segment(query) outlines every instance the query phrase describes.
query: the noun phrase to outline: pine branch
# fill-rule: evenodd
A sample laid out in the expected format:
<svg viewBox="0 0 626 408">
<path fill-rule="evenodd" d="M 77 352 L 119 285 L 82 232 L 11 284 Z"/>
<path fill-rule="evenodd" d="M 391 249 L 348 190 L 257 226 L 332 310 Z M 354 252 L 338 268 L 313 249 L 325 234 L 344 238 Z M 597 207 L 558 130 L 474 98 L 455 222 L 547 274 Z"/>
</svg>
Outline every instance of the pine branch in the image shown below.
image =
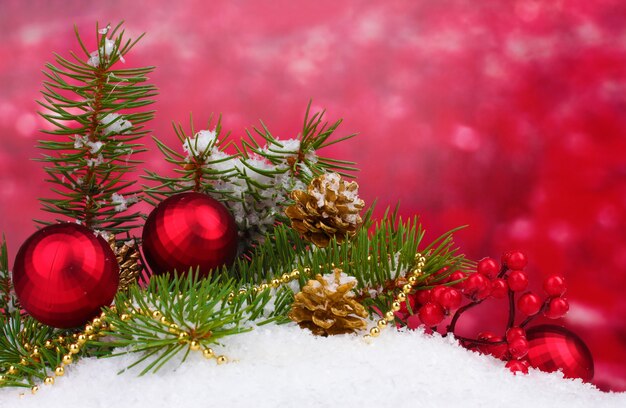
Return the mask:
<svg viewBox="0 0 626 408">
<path fill-rule="evenodd" d="M 140 213 L 127 211 L 141 199 L 142 191 L 133 187 L 135 182 L 125 177 L 140 163 L 133 155 L 146 151 L 140 141 L 148 132 L 142 125 L 153 118 L 153 112 L 141 109 L 154 102 L 151 98 L 157 95 L 156 87 L 147 83 L 147 76 L 154 67 L 119 69 L 120 65 L 137 41 L 125 40 L 121 22 L 114 28 L 97 29 L 98 50 L 89 53 L 78 32 L 76 37 L 84 54 L 84 58 L 71 53 L 72 61 L 55 54 L 55 64 L 46 64 L 43 100 L 38 102 L 44 110 L 38 113 L 52 125 L 53 130 L 42 131 L 52 136 L 52 140 L 41 140 L 38 147 L 45 152 L 40 160 L 48 164 L 45 169 L 48 175 L 47 181 L 55 186 L 52 190 L 57 197 L 42 199 L 43 209 L 59 216 L 56 221 L 75 220 L 94 230 L 103 230 L 114 234 L 127 231 L 140 225 Z"/>
</svg>

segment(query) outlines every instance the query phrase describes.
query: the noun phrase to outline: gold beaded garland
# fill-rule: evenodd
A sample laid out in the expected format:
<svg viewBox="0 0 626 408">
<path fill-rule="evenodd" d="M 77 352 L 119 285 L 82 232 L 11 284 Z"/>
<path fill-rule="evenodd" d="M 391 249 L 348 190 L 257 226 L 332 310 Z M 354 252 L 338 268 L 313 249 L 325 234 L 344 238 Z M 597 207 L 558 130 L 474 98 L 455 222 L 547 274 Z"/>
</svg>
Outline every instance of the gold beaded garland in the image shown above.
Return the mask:
<svg viewBox="0 0 626 408">
<path fill-rule="evenodd" d="M 394 312 L 400 311 L 402 302 L 405 302 L 407 296 L 413 288 L 418 282 L 421 275 L 422 275 L 422 271 L 425 266 L 426 258 L 419 253 L 415 254 L 416 267 L 410 271 L 407 279 L 407 283 L 402 286 L 402 291 L 397 294 L 391 305 L 391 310 L 384 313 L 384 318 L 377 321 L 376 326 L 370 329 L 369 334 L 366 334 L 362 337 L 369 342 L 373 337 L 378 337 L 383 329 L 389 326 L 395 319 Z"/>
</svg>

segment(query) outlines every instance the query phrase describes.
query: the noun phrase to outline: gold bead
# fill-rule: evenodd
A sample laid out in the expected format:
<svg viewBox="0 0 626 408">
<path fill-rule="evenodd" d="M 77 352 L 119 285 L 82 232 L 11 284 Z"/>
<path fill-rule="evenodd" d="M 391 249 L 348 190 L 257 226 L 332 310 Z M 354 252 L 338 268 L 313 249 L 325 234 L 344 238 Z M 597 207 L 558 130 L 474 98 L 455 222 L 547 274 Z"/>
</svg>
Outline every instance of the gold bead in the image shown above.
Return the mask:
<svg viewBox="0 0 626 408">
<path fill-rule="evenodd" d="M 311 273 L 311 268 L 309 267 L 305 267 L 303 270 L 306 275 L 307 273 L 307 275 Z M 321 268 L 321 265 L 320 266 Z"/>
<path fill-rule="evenodd" d="M 280 280 L 276 279 L 272 279 L 270 285 L 273 288 L 278 288 L 280 285 Z"/>
<path fill-rule="evenodd" d="M 127 314 L 122 314 L 120 317 L 120 318 L 122 321 L 126 321 L 130 320 L 131 316 Z"/>
<path fill-rule="evenodd" d="M 48 340 L 44 343 L 44 347 L 47 349 L 53 349 L 54 347 L 54 345 L 52 341 Z"/>
<path fill-rule="evenodd" d="M 44 384 L 47 385 L 53 385 L 54 383 L 54 378 L 52 377 L 46 377 L 44 380 Z"/>
<path fill-rule="evenodd" d="M 97 339 L 97 335 L 93 334 L 89 334 L 91 335 L 87 336 L 87 340 L 92 341 Z"/>
<path fill-rule="evenodd" d="M 87 341 L 87 336 L 83 334 L 82 334 L 78 336 L 77 340 L 77 344 L 82 345 Z"/>
<path fill-rule="evenodd" d="M 413 275 L 408 278 L 408 283 L 412 286 L 416 284 L 417 282 L 417 277 Z"/>
<path fill-rule="evenodd" d="M 370 330 L 370 335 L 373 337 L 378 337 L 380 334 L 380 329 L 377 327 L 372 327 Z"/>
<path fill-rule="evenodd" d="M 0 382 L 4 381 L 6 380 L 6 376 L 2 375 L 0 375 Z"/>
<path fill-rule="evenodd" d="M 420 261 L 420 262 L 417 263 L 416 267 L 419 269 L 421 269 L 425 267 L 425 263 Z"/>
<path fill-rule="evenodd" d="M 408 283 L 404 285 L 402 289 L 403 293 L 406 294 L 410 293 L 410 292 L 412 289 L 412 285 Z"/>
<path fill-rule="evenodd" d="M 291 279 L 290 275 L 287 273 L 285 273 L 281 275 L 281 282 L 284 283 L 288 283 Z"/>
<path fill-rule="evenodd" d="M 270 286 L 266 283 L 262 283 L 259 287 L 261 291 L 264 291 L 268 289 L 269 287 Z"/>
<path fill-rule="evenodd" d="M 300 277 L 300 271 L 296 269 L 294 269 L 290 274 L 291 279 L 296 279 Z"/>
<path fill-rule="evenodd" d="M 77 354 L 80 350 L 80 348 L 78 344 L 74 343 L 69 346 L 69 352 L 72 354 Z"/>
<path fill-rule="evenodd" d="M 160 311 L 156 310 L 152 312 L 152 316 L 153 318 L 158 320 L 159 319 L 162 317 L 162 313 Z"/>
<path fill-rule="evenodd" d="M 247 292 L 248 291 L 244 288 L 240 288 L 238 291 L 238 294 L 241 295 L 245 295 Z"/>
<path fill-rule="evenodd" d="M 395 311 L 399 311 L 401 307 L 400 303 L 396 301 L 392 303 L 392 310 Z"/>
<path fill-rule="evenodd" d="M 403 292 L 402 292 L 397 295 L 397 299 L 399 302 L 403 302 L 406 301 L 406 294 Z"/>
<path fill-rule="evenodd" d="M 198 341 L 194 340 L 192 340 L 189 344 L 191 350 L 196 351 L 200 349 L 200 343 Z"/>
<path fill-rule="evenodd" d="M 31 392 L 33 395 L 37 393 L 39 389 L 39 387 L 35 385 L 35 387 L 34 385 L 31 389 Z"/>
<path fill-rule="evenodd" d="M 28 361 L 23 357 L 22 357 L 19 364 L 23 366 L 27 366 L 28 365 Z"/>
<path fill-rule="evenodd" d="M 111 324 L 109 324 L 109 330 L 112 331 L 116 331 L 117 329 L 117 327 L 115 325 Z"/>
<path fill-rule="evenodd" d="M 214 352 L 211 348 L 207 348 L 203 350 L 203 355 L 205 358 L 210 359 L 214 357 Z"/>
<path fill-rule="evenodd" d="M 377 323 L 377 327 L 382 330 L 383 329 L 387 326 L 387 320 L 383 319 L 379 319 Z"/>
<path fill-rule="evenodd" d="M 175 334 L 179 333 L 179 329 L 177 324 L 173 323 L 171 323 L 169 328 L 168 331 L 173 334 Z"/>
<path fill-rule="evenodd" d="M 63 364 L 68 365 L 72 363 L 73 359 L 71 354 L 67 354 L 63 356 L 62 361 Z"/>
<path fill-rule="evenodd" d="M 23 347 L 26 351 L 30 351 L 31 349 L 31 345 L 29 343 L 25 343 L 24 342 Z"/>
<path fill-rule="evenodd" d="M 370 343 L 372 341 L 372 337 L 368 334 L 367 334 L 363 336 L 363 338 L 366 342 Z"/>
<path fill-rule="evenodd" d="M 73 333 L 72 336 L 73 339 L 76 340 L 78 336 L 78 333 Z"/>
<path fill-rule="evenodd" d="M 57 340 L 60 344 L 64 344 L 65 342 L 65 337 L 63 336 L 59 336 L 57 339 Z"/>
<path fill-rule="evenodd" d="M 18 373 L 18 371 L 16 367 L 12 365 L 11 365 L 8 370 L 7 373 L 10 375 L 14 375 Z"/>
<path fill-rule="evenodd" d="M 63 366 L 59 366 L 55 368 L 55 375 L 60 377 L 64 375 L 65 371 Z"/>
<path fill-rule="evenodd" d="M 110 324 L 106 321 L 103 320 L 102 322 L 101 329 L 104 330 L 108 330 L 110 328 Z"/>
<path fill-rule="evenodd" d="M 162 316 L 159 320 L 161 324 L 168 325 L 170 324 L 165 316 Z"/>
<path fill-rule="evenodd" d="M 92 320 L 92 324 L 95 328 L 99 328 L 101 326 L 101 322 L 102 323 L 100 318 L 95 318 Z"/>
<path fill-rule="evenodd" d="M 385 319 L 389 322 L 393 322 L 395 319 L 395 315 L 393 311 L 387 311 L 385 315 Z"/>
<path fill-rule="evenodd" d="M 178 335 L 179 340 L 183 341 L 188 339 L 189 335 L 187 332 L 181 331 Z"/>
<path fill-rule="evenodd" d="M 217 357 L 217 362 L 220 366 L 221 365 L 227 362 L 227 357 L 223 355 L 221 355 Z"/>
</svg>

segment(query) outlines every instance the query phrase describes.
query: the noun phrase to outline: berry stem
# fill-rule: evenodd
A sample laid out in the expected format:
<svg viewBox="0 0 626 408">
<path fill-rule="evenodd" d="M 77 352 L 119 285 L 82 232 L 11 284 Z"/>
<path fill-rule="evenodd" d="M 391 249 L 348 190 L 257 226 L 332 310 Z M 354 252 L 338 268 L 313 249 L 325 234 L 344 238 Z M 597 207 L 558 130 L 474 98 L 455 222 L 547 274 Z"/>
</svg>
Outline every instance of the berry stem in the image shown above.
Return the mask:
<svg viewBox="0 0 626 408">
<path fill-rule="evenodd" d="M 478 305 L 484 301 L 484 299 L 476 301 L 475 301 L 464 306 L 458 309 L 457 310 L 454 315 L 451 322 L 447 327 L 447 332 L 450 333 L 450 332 L 454 334 L 456 324 L 462 313 Z"/>
<path fill-rule="evenodd" d="M 551 298 L 547 298 L 543 303 L 541 307 L 541 308 L 537 314 L 530 316 L 527 317 L 519 326 L 519 327 L 523 328 L 529 324 L 534 318 L 538 316 L 545 311 L 549 304 Z"/>
<path fill-rule="evenodd" d="M 476 339 L 460 336 L 455 335 L 454 337 L 458 340 L 462 342 L 473 343 L 471 344 L 490 345 L 495 345 L 504 344 L 508 341 L 504 340 L 496 341 L 492 341 L 480 339 Z"/>
<path fill-rule="evenodd" d="M 507 266 L 503 264 L 497 276 L 497 278 L 502 278 L 506 273 L 509 270 Z"/>
<path fill-rule="evenodd" d="M 508 291 L 509 307 L 509 312 L 507 326 L 507 330 L 512 327 L 514 326 L 515 316 L 515 294 L 509 287 Z"/>
</svg>

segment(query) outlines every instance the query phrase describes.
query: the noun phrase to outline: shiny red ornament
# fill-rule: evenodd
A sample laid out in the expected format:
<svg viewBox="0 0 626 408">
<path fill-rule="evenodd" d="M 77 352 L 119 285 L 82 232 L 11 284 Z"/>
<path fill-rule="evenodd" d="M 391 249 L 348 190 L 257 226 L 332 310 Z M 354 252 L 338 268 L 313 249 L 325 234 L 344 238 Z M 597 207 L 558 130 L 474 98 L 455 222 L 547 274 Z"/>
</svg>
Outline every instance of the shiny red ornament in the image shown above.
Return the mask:
<svg viewBox="0 0 626 408">
<path fill-rule="evenodd" d="M 527 339 L 529 343 L 529 350 L 526 358 L 530 365 L 543 371 L 550 372 L 561 370 L 566 378 L 580 378 L 588 382 L 593 378 L 594 372 L 594 365 L 592 356 L 588 348 L 582 340 L 574 333 L 562 327 L 553 325 L 540 325 L 528 329 L 526 333 Z"/>
<path fill-rule="evenodd" d="M 100 313 L 100 309 L 112 303 L 119 284 L 119 268 L 115 255 L 105 240 L 86 227 L 73 223 L 65 223 L 44 227 L 28 238 L 20 248 L 16 256 L 12 277 L 16 294 L 24 310 L 41 323 L 58 328 L 71 328 L 80 326 Z"/>
<path fill-rule="evenodd" d="M 192 192 L 175 195 L 164 200 L 150 213 L 143 230 L 143 251 L 145 259 L 154 274 L 162 274 L 169 272 L 188 273 L 191 268 L 194 272 L 198 267 L 200 276 L 206 277 L 215 269 L 225 265 L 231 265 L 237 255 L 238 241 L 238 231 L 233 217 L 223 204 L 204 194 Z"/>
</svg>

